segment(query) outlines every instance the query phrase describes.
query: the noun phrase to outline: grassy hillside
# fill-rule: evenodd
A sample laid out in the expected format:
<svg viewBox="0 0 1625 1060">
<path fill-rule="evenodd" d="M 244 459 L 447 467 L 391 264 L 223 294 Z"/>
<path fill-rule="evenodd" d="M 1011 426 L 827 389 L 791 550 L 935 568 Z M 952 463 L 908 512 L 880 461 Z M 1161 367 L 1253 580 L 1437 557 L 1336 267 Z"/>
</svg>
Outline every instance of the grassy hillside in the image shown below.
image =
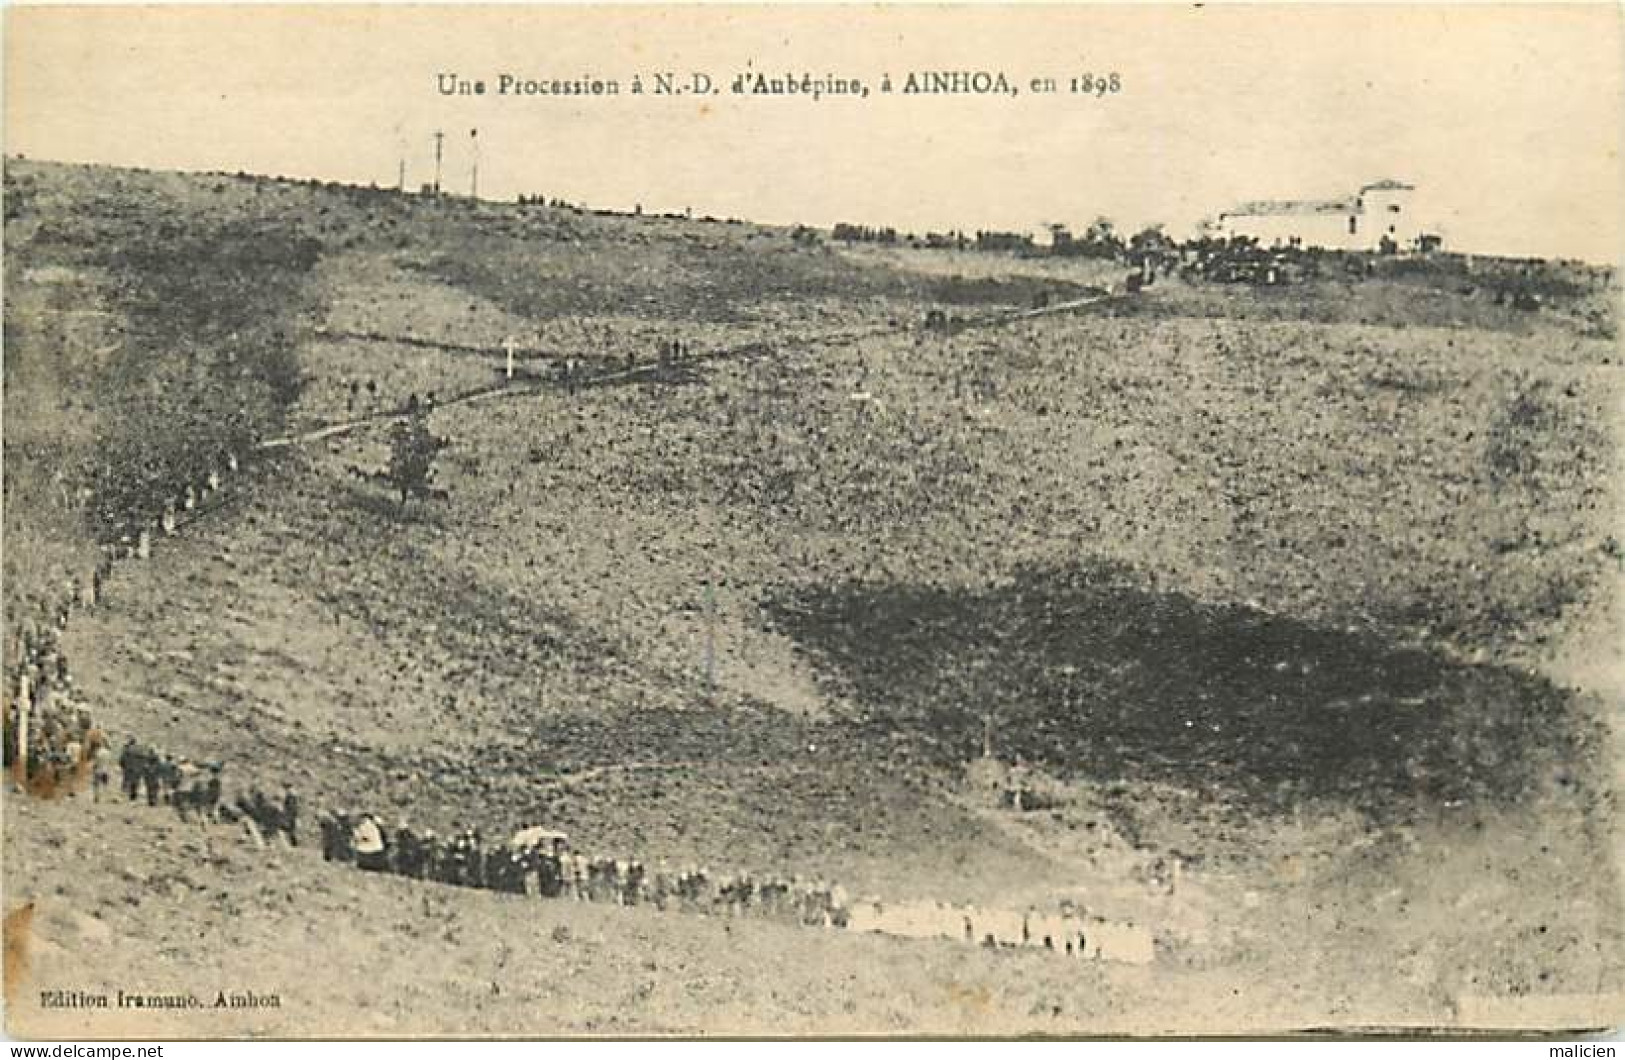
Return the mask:
<svg viewBox="0 0 1625 1060">
<path fill-rule="evenodd" d="M 1567 887 L 1527 818 L 1481 818 L 1475 835 L 1445 823 L 1329 856 L 1323 831 L 1298 832 L 1257 853 L 1269 859 L 1271 879 L 1224 882 L 1182 896 L 1178 909 L 1221 913 L 1225 931 L 1192 945 L 1165 947 L 1154 967 L 1080 962 L 1033 950 L 996 950 L 800 928 L 764 921 L 533 899 L 374 876 L 324 864 L 309 849 L 257 848 L 239 833 L 181 825 L 163 808 L 10 802 L 7 806 L 7 1029 L 13 1036 L 86 1038 L 257 1036 L 638 1035 L 1259 1033 L 1341 1025 L 1514 1027 L 1531 1020 L 1600 1027 L 1617 1018 L 1617 1001 L 1592 993 L 1608 986 L 1617 916 L 1586 888 Z M 196 1012 L 138 1014 L 39 1009 L 35 990 L 113 991 L 195 993 L 204 1007 Z M 1461 880 L 1508 856 L 1525 856 L 1527 892 L 1517 902 L 1492 888 L 1440 889 L 1436 877 Z M 278 996 L 277 1008 L 214 1009 L 220 990 Z M 1383 878 L 1376 894 L 1359 879 Z"/>
<path fill-rule="evenodd" d="M 307 297 L 306 281 L 322 244 L 282 216 L 208 202 L 196 181 L 10 164 L 6 171 L 5 362 L 7 601 L 12 615 L 31 612 L 75 574 L 85 577 L 96 562 L 97 551 L 151 521 L 185 488 L 276 429 L 298 392 L 301 379 L 292 330 Z"/>
<path fill-rule="evenodd" d="M 1617 373 L 1612 346 L 1556 307 L 1497 321 L 1437 311 L 1454 294 L 1413 277 L 1358 289 L 1387 307 L 1363 323 L 1319 288 L 1274 293 L 1160 284 L 1136 302 L 1016 320 L 1041 291 L 1061 299 L 1110 282 L 1099 263 L 813 246 L 756 226 L 448 202 L 266 181 L 12 166 L 29 199 L 8 222 L 8 345 L 17 318 L 19 420 L 8 373 L 7 593 L 49 565 L 36 539 L 90 549 L 120 514 L 163 500 L 143 476 L 181 475 L 222 444 L 380 413 L 434 392 L 446 503 L 397 504 L 352 471 L 384 465 L 386 422 L 266 453 L 146 562 L 121 565 L 104 606 L 75 617 L 66 642 L 82 692 L 111 727 L 195 756 L 226 759 L 232 786 L 297 784 L 313 805 L 372 809 L 428 827 L 558 825 L 589 851 L 839 879 L 855 892 L 1023 907 L 1069 897 L 1157 928 L 1159 963 L 1108 982 L 1003 963 L 1026 958 L 548 908 L 517 944 L 519 976 L 553 992 L 513 994 L 479 947 L 515 915 L 495 895 L 409 895 L 280 859 L 294 902 L 259 886 L 257 853 L 211 845 L 227 884 L 206 902 L 144 904 L 134 937 L 166 938 L 252 910 L 238 950 L 289 982 L 310 939 L 344 932 L 341 966 L 393 969 L 347 982 L 311 1026 L 338 1026 L 363 998 L 382 1028 L 604 1030 L 852 1028 L 956 1030 L 970 1017 L 940 991 L 970 990 L 979 1027 L 1117 1028 L 1186 991 L 1210 1001 L 1244 981 L 1248 1008 L 1322 1022 L 1374 1011 L 1446 1020 L 1481 999 L 1618 989 L 1619 887 L 1609 852 L 1617 755 L 1607 723 L 1619 689 L 1595 678 L 1618 621 Z M 110 872 L 65 881 L 70 814 L 149 835 L 144 811 L 8 806 L 8 892 L 107 905 L 143 888 Z M 992 750 L 1046 787 L 1043 810 L 1016 813 L 967 778 L 991 722 Z M 645 975 L 622 957 L 649 948 L 716 965 L 714 989 L 667 997 L 682 976 Z M 432 991 L 411 955 L 445 948 L 448 1003 L 416 1024 L 397 999 Z M 57 970 L 126 951 L 64 922 L 50 931 Z M 698 355 L 686 364 L 572 385 L 557 373 L 571 359 L 602 375 L 649 363 L 675 337 Z M 118 349 L 95 371 L 75 369 L 110 338 L 54 331 L 86 304 Z M 158 865 L 197 854 L 194 838 L 169 831 L 144 856 Z M 25 393 L 103 406 L 83 416 L 35 415 Z M 376 904 L 414 942 L 387 960 L 390 933 L 359 912 Z M 508 337 L 523 349 L 520 381 L 496 386 Z M 1172 900 L 1151 868 L 1176 856 L 1188 869 Z M 937 307 L 976 325 L 944 335 L 919 325 Z M 80 467 L 52 508 L 55 466 Z M 71 274 L 74 299 L 42 293 Z M 560 928 L 595 945 L 549 945 Z"/>
</svg>

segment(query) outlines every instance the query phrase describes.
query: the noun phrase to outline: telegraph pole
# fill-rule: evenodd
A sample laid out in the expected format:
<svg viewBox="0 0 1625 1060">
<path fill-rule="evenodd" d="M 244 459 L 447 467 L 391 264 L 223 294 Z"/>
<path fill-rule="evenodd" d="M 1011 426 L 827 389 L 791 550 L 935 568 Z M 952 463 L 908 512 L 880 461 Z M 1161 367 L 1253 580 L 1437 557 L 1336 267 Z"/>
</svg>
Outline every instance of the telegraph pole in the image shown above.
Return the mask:
<svg viewBox="0 0 1625 1060">
<path fill-rule="evenodd" d="M 477 129 L 471 129 L 470 136 L 472 157 L 471 180 L 471 190 L 470 195 L 471 199 L 478 199 L 479 151 L 479 143 L 477 137 Z"/>
<path fill-rule="evenodd" d="M 436 195 L 440 194 L 442 170 L 442 156 L 444 133 L 437 129 L 433 135 L 435 147 L 435 164 L 433 190 Z"/>
<path fill-rule="evenodd" d="M 404 131 L 402 124 L 398 122 L 394 128 L 394 133 L 398 157 L 398 178 L 397 189 L 403 195 L 406 191 L 406 181 L 407 157 L 410 150 L 409 141 Z"/>
</svg>

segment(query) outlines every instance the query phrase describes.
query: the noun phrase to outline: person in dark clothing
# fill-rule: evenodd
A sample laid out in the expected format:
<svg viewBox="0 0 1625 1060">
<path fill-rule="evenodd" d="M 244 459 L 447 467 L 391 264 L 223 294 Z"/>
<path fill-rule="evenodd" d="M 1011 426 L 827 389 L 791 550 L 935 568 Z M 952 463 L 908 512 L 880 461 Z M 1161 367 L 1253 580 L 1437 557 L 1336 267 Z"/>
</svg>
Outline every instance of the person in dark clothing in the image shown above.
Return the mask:
<svg viewBox="0 0 1625 1060">
<path fill-rule="evenodd" d="M 335 840 L 335 854 L 336 860 L 345 861 L 351 861 L 354 857 L 353 833 L 356 821 L 351 814 L 341 809 L 334 816 Z"/>
<path fill-rule="evenodd" d="M 143 773 L 143 779 L 146 791 L 146 801 L 149 806 L 157 806 L 162 796 L 162 790 L 167 777 L 168 760 L 154 752 L 148 756 Z"/>
<path fill-rule="evenodd" d="M 274 838 L 278 830 L 280 814 L 277 807 L 272 803 L 262 790 L 257 788 L 252 792 L 249 814 L 265 840 L 269 841 Z"/>
<path fill-rule="evenodd" d="M 621 903 L 627 905 L 634 905 L 639 903 L 643 896 L 643 888 L 645 880 L 645 869 L 641 862 L 635 860 L 628 863 L 622 879 L 622 888 Z"/>
<path fill-rule="evenodd" d="M 236 797 L 233 804 L 232 818 L 236 820 L 246 820 L 253 821 L 255 817 L 253 800 L 245 793 L 240 792 Z"/>
<path fill-rule="evenodd" d="M 535 854 L 536 869 L 538 877 L 538 889 L 541 896 L 549 898 L 559 897 L 562 891 L 562 876 L 560 859 L 554 850 L 536 849 Z"/>
<path fill-rule="evenodd" d="M 202 786 L 200 812 L 206 820 L 216 818 L 222 792 L 222 777 L 223 763 L 215 762 L 209 764 L 209 776 Z"/>
<path fill-rule="evenodd" d="M 125 744 L 120 753 L 119 762 L 121 773 L 121 788 L 127 799 L 134 802 L 143 782 L 146 770 L 147 751 L 131 737 Z"/>
<path fill-rule="evenodd" d="M 408 877 L 415 878 L 421 874 L 419 865 L 421 853 L 418 838 L 403 818 L 395 830 L 393 846 L 393 871 L 397 874 Z"/>
<path fill-rule="evenodd" d="M 333 816 L 325 811 L 318 816 L 318 826 L 321 843 L 322 860 L 331 862 L 338 859 L 337 824 Z"/>
<path fill-rule="evenodd" d="M 297 791 L 289 786 L 285 791 L 282 800 L 280 823 L 290 845 L 298 846 L 297 826 L 300 803 Z"/>
<path fill-rule="evenodd" d="M 443 882 L 446 857 L 443 845 L 433 829 L 428 829 L 422 835 L 420 841 L 420 855 L 418 861 L 418 878 L 439 882 Z"/>
</svg>

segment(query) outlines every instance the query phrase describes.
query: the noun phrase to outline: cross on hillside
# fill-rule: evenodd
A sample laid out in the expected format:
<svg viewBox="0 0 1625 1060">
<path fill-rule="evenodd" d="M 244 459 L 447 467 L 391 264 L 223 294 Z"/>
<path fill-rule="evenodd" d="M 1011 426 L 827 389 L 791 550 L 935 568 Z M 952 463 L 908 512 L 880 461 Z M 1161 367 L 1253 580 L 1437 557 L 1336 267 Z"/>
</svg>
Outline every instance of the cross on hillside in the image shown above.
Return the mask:
<svg viewBox="0 0 1625 1060">
<path fill-rule="evenodd" d="M 502 347 L 506 356 L 505 374 L 507 380 L 513 380 L 515 369 L 515 354 L 518 347 L 516 339 L 510 335 L 503 340 Z"/>
</svg>

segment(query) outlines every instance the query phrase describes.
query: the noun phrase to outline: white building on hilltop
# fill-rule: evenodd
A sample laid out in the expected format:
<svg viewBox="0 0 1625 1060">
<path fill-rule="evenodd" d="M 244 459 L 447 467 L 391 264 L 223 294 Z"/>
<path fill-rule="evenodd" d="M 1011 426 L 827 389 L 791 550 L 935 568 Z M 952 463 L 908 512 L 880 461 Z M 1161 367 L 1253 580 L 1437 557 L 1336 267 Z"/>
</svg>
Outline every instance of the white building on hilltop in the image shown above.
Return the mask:
<svg viewBox="0 0 1625 1060">
<path fill-rule="evenodd" d="M 1333 200 L 1286 200 L 1250 202 L 1218 215 L 1215 226 L 1218 234 L 1227 237 L 1252 237 L 1262 246 L 1298 246 L 1348 250 L 1381 250 L 1387 240 L 1394 250 L 1429 249 L 1437 246 L 1437 237 L 1426 232 L 1412 209 L 1415 186 L 1394 180 L 1383 180 L 1365 185 L 1351 196 Z"/>
</svg>

